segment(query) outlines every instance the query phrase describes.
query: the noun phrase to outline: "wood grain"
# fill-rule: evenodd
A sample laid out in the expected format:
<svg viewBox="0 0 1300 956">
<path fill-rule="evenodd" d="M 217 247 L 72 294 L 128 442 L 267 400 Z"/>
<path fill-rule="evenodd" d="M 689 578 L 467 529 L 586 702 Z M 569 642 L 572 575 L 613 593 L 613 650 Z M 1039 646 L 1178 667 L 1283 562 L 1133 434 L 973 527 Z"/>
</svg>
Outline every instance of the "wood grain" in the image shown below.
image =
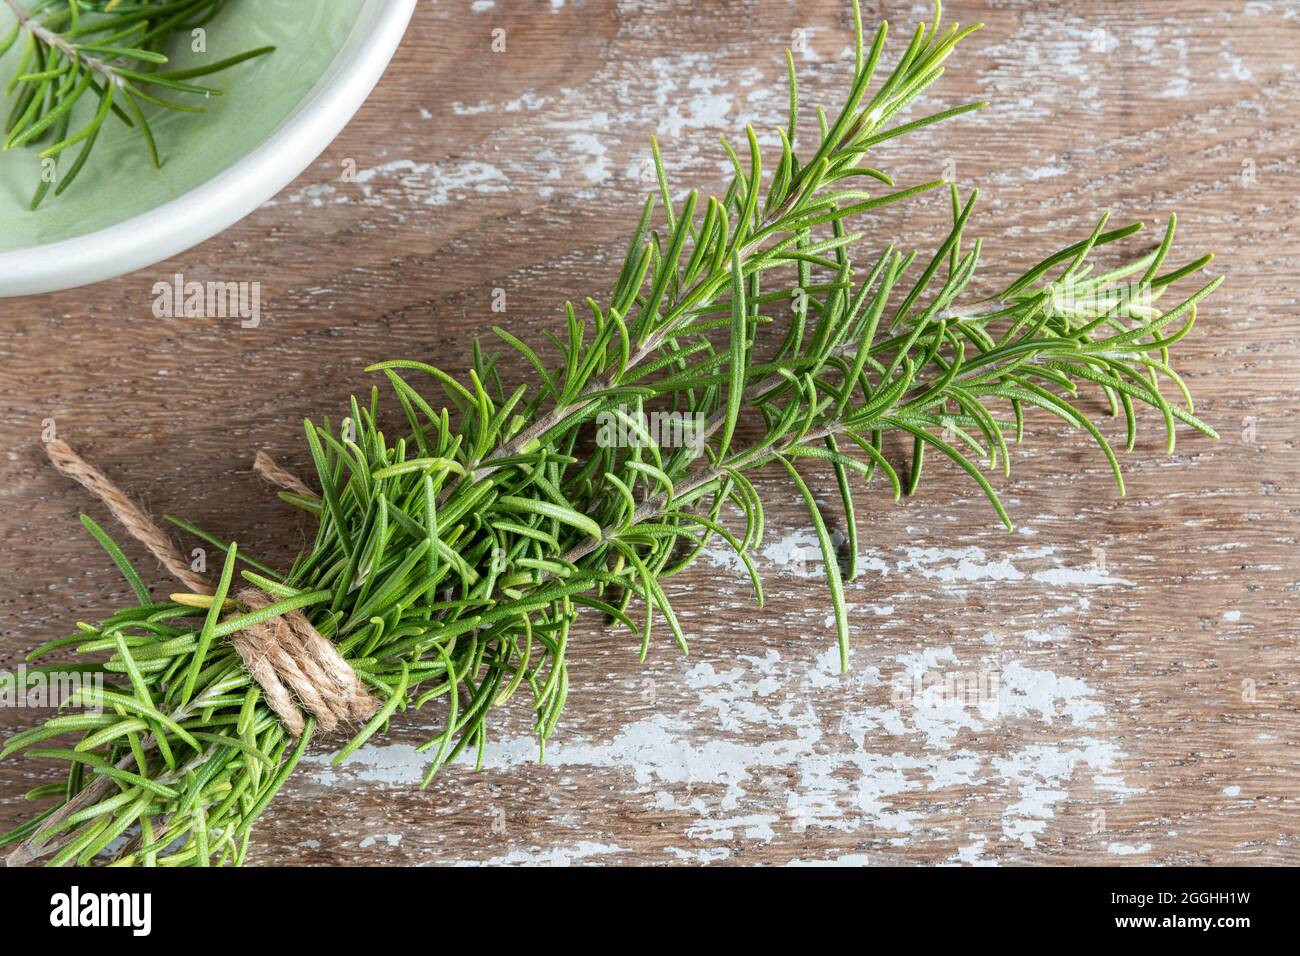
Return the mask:
<svg viewBox="0 0 1300 956">
<path fill-rule="evenodd" d="M 770 502 L 769 539 L 759 559 L 770 597 L 761 613 L 720 554 L 675 582 L 671 595 L 693 640 L 689 658 L 662 644 L 643 668 L 625 639 L 586 625 L 573 652 L 571 705 L 540 766 L 521 705 L 503 714 L 481 772 L 457 766 L 420 791 L 422 718 L 410 713 L 338 771 L 322 751 L 298 774 L 255 831 L 255 864 L 434 863 L 1300 863 L 1296 624 L 1300 349 L 1296 342 L 1298 19 L 1287 2 L 1003 2 L 945 4 L 948 19 L 985 22 L 912 115 L 986 97 L 989 109 L 882 146 L 876 161 L 904 184 L 952 175 L 983 190 L 977 221 L 989 285 L 1089 230 L 1103 207 L 1118 221 L 1180 216 L 1183 258 L 1210 248 L 1226 281 L 1179 350 L 1200 414 L 1223 433 L 1217 444 L 1188 432 L 1166 459 L 1158 416 L 1143 416 L 1144 438 L 1126 460 L 1129 496 L 1118 500 L 1097 449 L 1039 415 L 1002 489 L 1019 530 L 1003 532 L 975 486 L 936 461 L 916 497 L 896 506 L 881 489 L 861 499 L 864 571 L 848 590 L 855 613 L 853 672 L 838 677 L 819 560 L 796 494 L 775 474 L 758 482 Z M 536 342 L 566 300 L 607 289 L 645 187 L 647 138 L 659 133 L 675 184 L 715 189 L 725 170 L 718 135 L 781 122 L 784 46 L 796 46 L 804 103 L 838 104 L 851 63 L 849 7 L 841 2 L 498 2 L 421 4 L 403 46 L 374 95 L 329 150 L 278 198 L 220 236 L 160 266 L 82 290 L 0 304 L 0 667 L 11 668 L 31 646 L 110 612 L 129 597 L 119 575 L 78 526 L 78 511 L 102 512 L 44 463 L 40 436 L 45 419 L 157 513 L 179 513 L 269 560 L 285 562 L 304 544 L 307 527 L 248 472 L 257 448 L 305 470 L 301 419 L 339 411 L 374 359 L 413 356 L 464 369 L 470 338 L 494 322 Z M 226 319 L 154 319 L 152 284 L 179 271 L 188 278 L 261 282 L 263 319 L 255 330 Z M 868 242 L 926 243 L 946 211 L 937 200 L 890 211 L 869 222 Z M 992 697 L 928 706 L 900 692 L 914 672 L 998 681 Z M 0 766 L 0 832 L 31 812 L 20 793 L 50 777 L 50 766 L 13 759 Z M 925 5 L 867 1 L 866 19 L 895 24 L 892 58 Z M 37 713 L 3 710 L 0 733 L 31 725 Z M 814 490 L 833 512 L 834 483 L 813 472 Z M 169 582 L 133 548 L 159 593 Z M 506 52 L 492 52 L 493 29 L 505 30 Z"/>
</svg>

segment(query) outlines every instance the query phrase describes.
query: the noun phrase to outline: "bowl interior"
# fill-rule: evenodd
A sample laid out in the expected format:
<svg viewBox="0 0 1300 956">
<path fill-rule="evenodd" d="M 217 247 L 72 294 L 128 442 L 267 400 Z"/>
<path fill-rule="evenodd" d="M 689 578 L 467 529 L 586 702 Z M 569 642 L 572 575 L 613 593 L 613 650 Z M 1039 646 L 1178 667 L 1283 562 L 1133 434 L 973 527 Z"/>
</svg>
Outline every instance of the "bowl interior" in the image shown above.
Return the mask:
<svg viewBox="0 0 1300 956">
<path fill-rule="evenodd" d="M 27 210 L 40 173 L 39 147 L 20 147 L 0 154 L 0 252 L 27 249 L 92 233 L 148 212 L 212 179 L 265 141 L 288 118 L 330 65 L 358 19 L 363 0 L 231 0 L 205 28 L 206 53 L 194 53 L 186 36 L 178 34 L 168 54 L 176 69 L 221 59 L 258 46 L 275 45 L 276 51 L 194 82 L 223 90 L 223 95 L 202 99 L 155 88 L 149 92 L 207 108 L 207 114 L 181 113 L 142 103 L 157 140 L 162 167 L 153 169 L 142 135 L 110 116 L 84 169 L 60 197 L 50 192 L 36 212 Z M 0 117 L 8 117 L 13 98 L 2 94 L 20 59 L 21 39 L 0 61 Z M 79 102 L 71 129 L 77 129 L 96 104 L 92 93 Z M 9 33 L 14 15 L 0 4 L 0 36 Z M 69 168 L 80 146 L 73 146 L 60 158 L 59 171 Z"/>
</svg>

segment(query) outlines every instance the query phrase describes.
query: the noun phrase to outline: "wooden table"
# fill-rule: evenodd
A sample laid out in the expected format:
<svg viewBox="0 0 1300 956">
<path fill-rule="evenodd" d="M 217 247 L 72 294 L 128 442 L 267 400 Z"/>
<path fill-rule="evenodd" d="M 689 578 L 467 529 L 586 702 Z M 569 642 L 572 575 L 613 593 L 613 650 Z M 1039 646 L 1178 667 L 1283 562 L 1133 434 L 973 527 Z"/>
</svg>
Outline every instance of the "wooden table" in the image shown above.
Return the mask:
<svg viewBox="0 0 1300 956">
<path fill-rule="evenodd" d="M 1300 348 L 1296 333 L 1299 16 L 1292 2 L 1036 2 L 948 3 L 947 18 L 985 22 L 912 115 L 987 97 L 989 109 L 880 147 L 876 161 L 904 184 L 951 175 L 983 190 L 973 232 L 984 236 L 988 287 L 1088 231 L 1103 208 L 1118 222 L 1180 214 L 1182 259 L 1211 248 L 1227 281 L 1179 349 L 1182 370 L 1221 442 L 1182 432 L 1175 456 L 1164 457 L 1159 415 L 1143 414 L 1140 446 L 1127 457 L 1128 498 L 1117 499 L 1103 460 L 1087 438 L 1037 414 L 1002 490 L 1018 530 L 1004 532 L 974 484 L 936 460 L 916 497 L 896 506 L 881 486 L 861 499 L 864 571 L 848 588 L 855 623 L 853 672 L 839 677 L 819 558 L 797 495 L 780 475 L 764 474 L 770 532 L 758 558 L 771 603 L 759 613 L 734 569 L 717 553 L 672 586 L 693 645 L 689 658 L 662 643 L 643 667 L 625 637 L 586 625 L 571 656 L 573 695 L 544 765 L 537 765 L 523 702 L 502 714 L 482 772 L 456 766 L 419 791 L 426 722 L 412 713 L 338 771 L 316 753 L 257 827 L 253 863 L 1274 863 L 1300 863 L 1296 623 Z M 129 597 L 118 573 L 78 526 L 77 512 L 105 513 L 45 463 L 40 439 L 45 419 L 157 513 L 179 513 L 276 561 L 289 561 L 310 529 L 248 471 L 257 448 L 305 471 L 302 417 L 339 413 L 374 359 L 421 358 L 463 371 L 470 338 L 495 322 L 536 343 L 560 320 L 563 301 L 607 290 L 645 188 L 647 136 L 658 132 L 675 184 L 717 189 L 725 166 L 718 135 L 782 122 L 783 47 L 795 46 L 804 103 L 838 105 L 852 61 L 848 5 L 840 2 L 424 2 L 380 87 L 337 142 L 279 197 L 225 233 L 170 262 L 88 289 L 0 303 L 0 666 L 11 669 L 31 646 L 110 612 Z M 261 282 L 262 321 L 153 318 L 151 286 L 179 272 L 191 279 Z M 868 242 L 926 243 L 946 211 L 936 198 L 867 220 Z M 30 811 L 18 796 L 52 771 L 36 761 L 0 765 L 0 831 Z M 972 680 L 992 692 L 931 706 L 911 697 L 910 678 Z M 923 4 L 866 2 L 867 20 L 895 23 L 891 61 Z M 135 545 L 128 546 L 159 594 L 171 585 Z M 834 482 L 810 468 L 815 490 L 833 514 Z M 5 710 L 0 732 L 31 725 L 32 711 Z"/>
</svg>

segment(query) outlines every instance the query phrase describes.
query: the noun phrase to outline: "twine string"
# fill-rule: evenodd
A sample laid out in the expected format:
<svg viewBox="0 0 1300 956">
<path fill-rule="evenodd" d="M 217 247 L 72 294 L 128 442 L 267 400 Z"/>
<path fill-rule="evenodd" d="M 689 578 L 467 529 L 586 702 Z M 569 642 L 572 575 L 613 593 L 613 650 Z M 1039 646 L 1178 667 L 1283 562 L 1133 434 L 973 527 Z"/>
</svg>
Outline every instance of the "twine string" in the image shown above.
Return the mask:
<svg viewBox="0 0 1300 956">
<path fill-rule="evenodd" d="M 260 685 L 267 703 L 295 738 L 305 730 L 304 710 L 314 717 L 324 731 L 331 731 L 342 721 L 361 721 L 373 715 L 380 706 L 334 646 L 313 627 L 302 612 L 296 610 L 273 617 L 235 633 L 230 640 L 251 677 Z M 82 485 L 103 503 L 128 533 L 145 546 L 163 566 L 194 593 L 212 595 L 212 587 L 194 571 L 171 539 L 122 490 L 63 441 L 56 438 L 46 444 L 48 456 L 59 471 Z M 297 493 L 315 497 L 308 487 L 260 451 L 255 460 L 254 471 L 265 479 Z M 276 603 L 274 598 L 257 588 L 241 588 L 236 599 L 252 612 Z"/>
<path fill-rule="evenodd" d="M 307 497 L 314 498 L 318 497 L 310 488 L 295 475 L 275 462 L 265 451 L 259 450 L 254 457 L 253 471 L 266 480 L 287 490 Z"/>
<path fill-rule="evenodd" d="M 56 438 L 46 444 L 46 451 L 51 461 L 59 472 L 81 484 L 105 505 L 126 531 L 145 546 L 164 567 L 194 593 L 211 595 L 212 589 L 193 569 L 168 536 L 120 489 L 100 471 L 88 463 L 64 441 Z"/>
</svg>

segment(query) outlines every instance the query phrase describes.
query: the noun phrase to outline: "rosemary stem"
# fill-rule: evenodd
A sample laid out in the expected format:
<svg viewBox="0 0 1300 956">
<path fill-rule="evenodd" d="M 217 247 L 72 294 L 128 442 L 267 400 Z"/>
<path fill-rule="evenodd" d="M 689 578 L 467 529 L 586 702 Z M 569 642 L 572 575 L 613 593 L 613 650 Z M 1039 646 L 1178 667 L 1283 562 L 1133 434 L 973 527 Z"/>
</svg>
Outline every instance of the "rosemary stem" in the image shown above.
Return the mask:
<svg viewBox="0 0 1300 956">
<path fill-rule="evenodd" d="M 48 28 L 29 14 L 17 0 L 3 0 L 14 13 L 20 26 L 42 42 L 57 49 L 71 60 L 75 60 L 101 75 L 108 81 L 119 87 L 124 84 L 123 78 L 115 72 L 109 64 L 80 50 L 62 36 Z"/>
</svg>

